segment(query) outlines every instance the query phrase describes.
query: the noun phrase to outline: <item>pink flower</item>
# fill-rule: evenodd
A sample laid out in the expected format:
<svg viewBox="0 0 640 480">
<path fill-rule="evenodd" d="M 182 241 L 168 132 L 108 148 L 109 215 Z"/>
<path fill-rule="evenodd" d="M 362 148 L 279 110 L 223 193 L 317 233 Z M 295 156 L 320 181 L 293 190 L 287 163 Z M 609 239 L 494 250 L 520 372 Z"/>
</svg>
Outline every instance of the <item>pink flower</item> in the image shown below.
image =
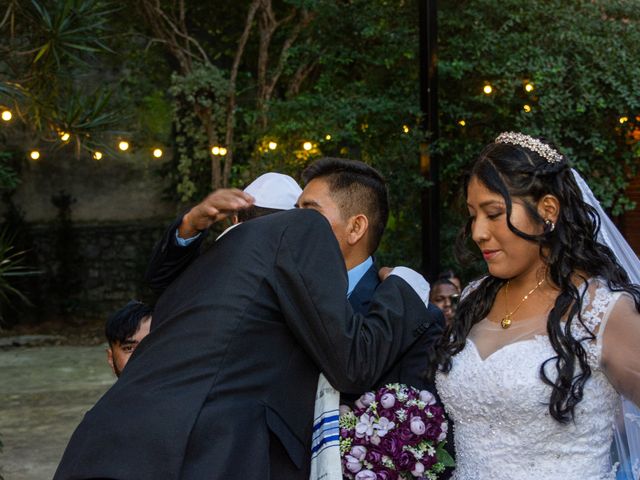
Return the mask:
<svg viewBox="0 0 640 480">
<path fill-rule="evenodd" d="M 444 441 L 446 439 L 448 431 L 448 425 L 446 421 L 441 423 L 441 432 L 437 439 L 438 442 Z"/>
<path fill-rule="evenodd" d="M 377 476 L 376 475 L 373 471 L 369 470 L 363 470 L 356 474 L 356 480 L 376 480 Z"/>
<path fill-rule="evenodd" d="M 362 468 L 362 463 L 356 458 L 350 455 L 346 455 L 345 457 L 346 467 L 351 473 L 358 473 Z"/>
<path fill-rule="evenodd" d="M 390 393 L 386 393 L 382 395 L 380 402 L 383 408 L 387 409 L 392 408 L 395 404 L 395 396 Z"/>
<path fill-rule="evenodd" d="M 372 427 L 376 430 L 377 435 L 381 437 L 385 436 L 388 432 L 394 428 L 395 424 L 387 419 L 386 417 L 382 417 L 377 421 L 379 422 Z"/>
<path fill-rule="evenodd" d="M 411 472 L 411 474 L 415 477 L 420 477 L 424 474 L 425 468 L 423 464 L 417 461 L 414 467 L 414 468 Z"/>
<path fill-rule="evenodd" d="M 373 392 L 365 392 L 360 398 L 356 400 L 355 404 L 358 408 L 363 409 L 367 407 L 374 401 L 375 401 L 375 396 Z"/>
<path fill-rule="evenodd" d="M 432 405 L 436 403 L 436 401 L 434 395 L 430 392 L 425 390 L 421 390 L 419 394 L 419 396 L 420 400 L 424 402 L 428 405 Z"/>
<path fill-rule="evenodd" d="M 373 426 L 373 417 L 370 417 L 368 413 L 364 413 L 360 418 L 355 428 L 357 438 L 368 437 L 372 435 L 374 431 Z"/>
<path fill-rule="evenodd" d="M 411 419 L 410 426 L 410 431 L 416 435 L 421 435 L 425 433 L 426 427 L 424 422 L 418 417 L 414 417 Z"/>
<path fill-rule="evenodd" d="M 351 408 L 349 406 L 345 405 L 340 405 L 339 408 L 339 412 L 340 416 L 343 416 L 350 412 L 351 412 Z"/>
<path fill-rule="evenodd" d="M 355 445 L 357 446 L 352 447 L 350 452 L 352 456 L 361 461 L 365 459 L 367 452 L 367 451 L 366 447 L 359 445 Z"/>
</svg>

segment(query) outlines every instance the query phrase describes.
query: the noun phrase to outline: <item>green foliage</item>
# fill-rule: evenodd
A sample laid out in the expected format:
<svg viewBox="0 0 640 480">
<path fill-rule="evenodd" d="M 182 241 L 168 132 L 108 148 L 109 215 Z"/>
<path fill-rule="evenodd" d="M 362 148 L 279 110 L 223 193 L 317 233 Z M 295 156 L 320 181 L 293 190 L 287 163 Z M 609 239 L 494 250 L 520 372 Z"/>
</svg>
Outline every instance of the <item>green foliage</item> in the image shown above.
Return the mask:
<svg viewBox="0 0 640 480">
<path fill-rule="evenodd" d="M 192 73 L 186 76 L 173 73 L 170 93 L 174 100 L 174 121 L 176 132 L 177 167 L 172 179 L 176 186 L 176 191 L 181 201 L 185 202 L 194 198 L 200 199 L 210 191 L 211 180 L 210 146 L 223 144 L 229 83 L 223 71 L 213 66 L 202 65 L 193 69 Z"/>
<path fill-rule="evenodd" d="M 476 154 L 501 131 L 514 130 L 544 137 L 555 143 L 587 178 L 603 203 L 616 215 L 633 206 L 621 193 L 636 170 L 640 151 L 630 134 L 635 126 L 633 120 L 621 125 L 620 117 L 635 118 L 640 109 L 640 91 L 633 86 L 640 75 L 640 65 L 634 61 L 640 54 L 640 12 L 635 1 L 621 0 L 564 2 L 560 0 L 524 3 L 514 0 L 459 0 L 441 4 L 439 48 L 440 54 L 439 73 L 440 77 L 441 135 L 435 149 L 445 161 L 443 176 L 447 183 L 456 184 L 459 174 Z M 488 83 L 494 88 L 491 95 L 484 95 L 481 88 Z M 528 93 L 524 87 L 527 82 L 533 83 L 534 90 Z M 529 113 L 524 110 L 526 104 L 532 109 Z M 464 119 L 466 126 L 458 125 Z"/>
<path fill-rule="evenodd" d="M 9 1 L 3 14 L 4 20 L 0 25 L 3 41 L 0 45 L 0 103 L 10 106 L 18 118 L 23 120 L 24 124 L 14 123 L 18 132 L 20 124 L 44 140 L 56 139 L 60 131 L 69 132 L 77 142 L 78 150 L 85 143 L 90 146 L 100 134 L 105 134 L 118 123 L 121 117 L 109 108 L 110 93 L 108 88 L 95 86 L 95 82 L 88 82 L 92 73 L 96 75 L 97 55 L 112 52 L 106 44 L 107 37 L 112 34 L 110 21 L 114 10 L 110 2 L 103 0 L 82 0 L 42 1 L 32 0 L 28 2 Z"/>
<path fill-rule="evenodd" d="M 4 230 L 0 232 L 0 325 L 4 324 L 3 311 L 10 307 L 16 302 L 20 302 L 27 305 L 31 303 L 22 292 L 17 288 L 13 284 L 16 278 L 34 274 L 35 272 L 24 264 L 25 251 L 15 251 L 13 244 L 13 236 Z"/>
<path fill-rule="evenodd" d="M 18 174 L 11 164 L 11 162 L 13 155 L 9 152 L 0 152 L 0 193 L 4 193 L 13 191 L 19 185 L 20 181 Z"/>
</svg>

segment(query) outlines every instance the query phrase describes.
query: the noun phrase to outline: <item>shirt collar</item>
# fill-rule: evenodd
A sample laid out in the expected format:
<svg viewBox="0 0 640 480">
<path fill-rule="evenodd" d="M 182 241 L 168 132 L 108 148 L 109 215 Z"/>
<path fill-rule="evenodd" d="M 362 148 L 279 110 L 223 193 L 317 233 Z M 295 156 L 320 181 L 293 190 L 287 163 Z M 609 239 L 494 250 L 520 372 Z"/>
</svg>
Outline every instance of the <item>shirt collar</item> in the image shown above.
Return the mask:
<svg viewBox="0 0 640 480">
<path fill-rule="evenodd" d="M 349 297 L 355 288 L 358 283 L 373 264 L 373 260 L 370 255 L 365 261 L 349 270 L 348 271 L 348 286 L 347 297 Z"/>
</svg>

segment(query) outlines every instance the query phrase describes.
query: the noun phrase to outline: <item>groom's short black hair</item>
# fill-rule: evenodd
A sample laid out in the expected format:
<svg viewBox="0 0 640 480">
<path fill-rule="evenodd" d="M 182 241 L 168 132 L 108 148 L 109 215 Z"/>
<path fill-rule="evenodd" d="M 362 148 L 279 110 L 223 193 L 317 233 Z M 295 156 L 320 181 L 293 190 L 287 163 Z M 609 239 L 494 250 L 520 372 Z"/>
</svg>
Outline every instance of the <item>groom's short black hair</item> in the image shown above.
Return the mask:
<svg viewBox="0 0 640 480">
<path fill-rule="evenodd" d="M 310 181 L 320 178 L 326 181 L 333 195 L 342 215 L 345 219 L 361 213 L 365 214 L 369 221 L 369 253 L 372 254 L 377 249 L 385 229 L 389 214 L 388 193 L 384 177 L 374 168 L 361 161 L 330 157 L 326 157 L 318 160 L 306 168 L 301 175 L 306 186 Z"/>
</svg>

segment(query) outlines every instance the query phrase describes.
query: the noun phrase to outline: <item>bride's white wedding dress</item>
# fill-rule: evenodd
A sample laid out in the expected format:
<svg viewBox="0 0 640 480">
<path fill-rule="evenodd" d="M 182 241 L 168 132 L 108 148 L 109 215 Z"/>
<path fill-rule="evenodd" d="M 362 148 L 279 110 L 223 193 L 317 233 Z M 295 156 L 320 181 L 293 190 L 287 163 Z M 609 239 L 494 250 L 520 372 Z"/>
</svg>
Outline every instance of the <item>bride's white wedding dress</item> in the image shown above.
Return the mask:
<svg viewBox="0 0 640 480">
<path fill-rule="evenodd" d="M 546 333 L 546 316 L 515 321 L 506 331 L 486 318 L 472 328 L 464 349 L 452 359 L 452 369 L 448 374 L 438 373 L 436 380 L 438 391 L 454 426 L 456 454 L 456 469 L 453 478 L 459 480 L 595 480 L 615 478 L 615 466 L 610 465 L 610 449 L 619 396 L 612 382 L 618 387 L 628 382 L 640 382 L 635 371 L 615 377 L 601 362 L 603 348 L 628 348 L 627 354 L 638 357 L 638 342 L 637 329 L 630 331 L 631 339 L 620 338 L 623 324 L 633 314 L 633 302 L 628 295 L 611 292 L 603 282 L 591 280 L 587 289 L 581 314 L 586 328 L 574 321 L 572 331 L 574 338 L 582 339 L 592 373 L 584 388 L 584 396 L 575 409 L 575 421 L 562 425 L 549 414 L 550 387 L 544 384 L 540 376 L 540 367 L 548 359 L 556 356 Z M 546 373 L 554 379 L 555 362 L 547 362 Z"/>
</svg>

